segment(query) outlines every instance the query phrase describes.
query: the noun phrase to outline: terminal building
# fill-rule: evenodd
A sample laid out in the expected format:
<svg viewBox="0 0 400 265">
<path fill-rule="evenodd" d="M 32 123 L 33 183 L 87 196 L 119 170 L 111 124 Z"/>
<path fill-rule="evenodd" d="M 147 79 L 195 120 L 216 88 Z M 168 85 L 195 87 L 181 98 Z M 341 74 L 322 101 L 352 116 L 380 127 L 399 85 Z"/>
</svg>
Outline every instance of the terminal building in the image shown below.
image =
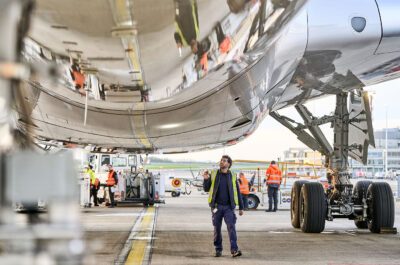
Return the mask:
<svg viewBox="0 0 400 265">
<path fill-rule="evenodd" d="M 370 146 L 368 153 L 368 160 L 367 165 L 363 165 L 360 163 L 350 158 L 350 168 L 352 168 L 353 176 L 364 177 L 379 178 L 383 178 L 385 175 L 385 171 L 386 157 L 385 153 L 386 147 L 386 128 L 381 130 L 377 130 L 374 132 L 375 140 L 375 148 Z M 387 167 L 388 177 L 392 177 L 396 175 L 400 174 L 400 128 L 387 128 Z"/>
<path fill-rule="evenodd" d="M 385 176 L 386 130 L 384 129 L 374 131 L 375 141 L 375 148 L 371 146 L 369 148 L 367 165 L 364 165 L 355 160 L 350 158 L 349 162 L 353 177 L 382 178 Z M 294 163 L 287 165 L 288 175 L 296 173 L 298 175 L 305 175 L 312 174 L 313 166 L 317 169 L 319 169 L 319 165 L 324 165 L 325 158 L 318 152 L 304 147 L 296 148 L 292 147 L 285 151 L 283 162 Z M 387 128 L 387 165 L 388 177 L 393 177 L 396 175 L 400 175 L 400 128 Z M 295 164 L 305 164 L 301 166 Z"/>
<path fill-rule="evenodd" d="M 324 164 L 325 158 L 318 151 L 314 151 L 310 149 L 302 147 L 290 147 L 288 150 L 284 151 L 284 158 L 283 160 L 284 164 L 283 168 L 287 173 L 288 177 L 316 176 L 323 176 L 324 168 Z"/>
</svg>

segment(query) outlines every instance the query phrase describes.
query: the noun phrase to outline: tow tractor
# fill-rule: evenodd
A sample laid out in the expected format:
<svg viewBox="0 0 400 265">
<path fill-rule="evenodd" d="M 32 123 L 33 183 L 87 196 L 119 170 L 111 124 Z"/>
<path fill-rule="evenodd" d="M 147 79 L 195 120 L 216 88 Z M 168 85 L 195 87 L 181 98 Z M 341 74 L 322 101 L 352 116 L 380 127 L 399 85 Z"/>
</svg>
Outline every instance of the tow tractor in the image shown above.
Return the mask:
<svg viewBox="0 0 400 265">
<path fill-rule="evenodd" d="M 167 179 L 165 183 L 165 191 L 167 192 L 171 192 L 171 196 L 174 197 L 178 197 L 181 195 L 182 191 L 182 180 L 173 176 L 167 176 L 166 179 Z"/>
<path fill-rule="evenodd" d="M 306 179 L 311 179 L 311 181 L 321 182 L 320 178 L 324 170 L 321 165 L 317 165 L 306 163 L 282 162 L 277 162 L 278 166 L 281 168 L 282 172 L 283 181 L 278 192 L 278 209 L 290 209 L 291 201 L 291 191 L 292 185 L 290 180 L 287 184 L 287 180 L 294 177 L 299 178 Z M 263 180 L 265 179 L 264 173 L 267 167 L 260 168 L 259 166 L 256 170 L 252 169 L 252 170 L 247 169 L 238 171 L 244 173 L 246 177 L 252 175 L 252 177 L 248 180 L 253 184 L 250 189 L 250 193 L 248 197 L 248 205 L 250 210 L 254 210 L 258 208 L 259 205 L 263 206 L 268 204 L 268 198 L 267 187 Z M 298 168 L 303 168 L 303 172 L 307 170 L 313 173 L 305 175 L 300 175 L 296 174 L 293 176 L 288 170 L 288 166 L 294 166 Z M 240 160 L 235 160 L 234 163 L 238 163 L 270 165 L 270 161 L 262 161 Z"/>
<path fill-rule="evenodd" d="M 268 197 L 267 188 L 265 184 L 261 181 L 261 177 L 258 169 L 257 180 L 250 189 L 250 193 L 248 197 L 248 207 L 250 210 L 254 210 L 258 208 L 259 205 L 264 206 L 264 205 L 268 205 Z M 279 190 L 278 193 L 278 208 L 281 209 L 290 209 L 290 188 L 285 185 L 282 185 Z"/>
</svg>

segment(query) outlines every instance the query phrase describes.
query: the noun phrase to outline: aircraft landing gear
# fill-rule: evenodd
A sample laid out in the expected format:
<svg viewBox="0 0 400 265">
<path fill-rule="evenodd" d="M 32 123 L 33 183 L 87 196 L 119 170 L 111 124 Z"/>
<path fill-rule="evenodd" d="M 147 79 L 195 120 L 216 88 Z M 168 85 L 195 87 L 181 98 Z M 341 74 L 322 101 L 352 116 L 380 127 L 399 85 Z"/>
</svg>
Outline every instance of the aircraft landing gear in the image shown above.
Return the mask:
<svg viewBox="0 0 400 265">
<path fill-rule="evenodd" d="M 305 106 L 301 104 L 294 106 L 303 120 L 303 124 L 297 122 L 276 112 L 272 112 L 271 116 L 298 136 L 298 139 L 312 149 L 317 150 L 325 156 L 329 187 L 325 192 L 321 183 L 302 181 L 296 181 L 293 185 L 291 195 L 291 223 L 294 228 L 298 228 L 307 233 L 321 233 L 324 229 L 326 220 L 331 221 L 335 218 L 347 218 L 354 221 L 357 228 L 364 229 L 368 228 L 372 233 L 379 233 L 384 229 L 393 229 L 394 221 L 394 198 L 390 186 L 386 183 L 382 183 L 366 181 L 358 181 L 353 190 L 353 185 L 350 181 L 351 176 L 348 170 L 348 155 L 362 163 L 366 164 L 367 158 L 368 144 L 374 145 L 373 131 L 367 94 L 361 90 L 350 93 L 350 113 L 347 108 L 349 92 L 342 92 L 336 95 L 336 106 L 334 115 L 317 118 L 313 116 Z M 332 147 L 326 139 L 319 126 L 326 123 L 331 123 L 334 130 L 334 142 Z"/>
</svg>

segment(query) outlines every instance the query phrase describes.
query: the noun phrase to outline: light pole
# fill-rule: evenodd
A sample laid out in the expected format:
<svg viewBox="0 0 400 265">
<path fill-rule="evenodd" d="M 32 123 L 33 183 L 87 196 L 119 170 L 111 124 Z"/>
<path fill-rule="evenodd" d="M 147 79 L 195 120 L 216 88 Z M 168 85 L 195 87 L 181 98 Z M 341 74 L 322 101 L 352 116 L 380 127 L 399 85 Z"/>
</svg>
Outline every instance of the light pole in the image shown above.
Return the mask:
<svg viewBox="0 0 400 265">
<path fill-rule="evenodd" d="M 388 108 L 389 107 L 385 106 L 386 110 L 386 122 L 385 139 L 385 178 L 387 178 L 388 172 L 388 125 L 387 112 Z"/>
</svg>

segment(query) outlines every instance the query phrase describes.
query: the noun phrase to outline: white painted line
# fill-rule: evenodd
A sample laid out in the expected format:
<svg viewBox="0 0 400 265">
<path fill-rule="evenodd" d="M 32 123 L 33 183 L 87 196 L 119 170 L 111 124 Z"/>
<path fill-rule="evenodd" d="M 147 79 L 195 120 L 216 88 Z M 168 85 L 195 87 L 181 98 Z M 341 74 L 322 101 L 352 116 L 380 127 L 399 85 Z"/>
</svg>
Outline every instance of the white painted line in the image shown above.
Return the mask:
<svg viewBox="0 0 400 265">
<path fill-rule="evenodd" d="M 123 248 L 115 261 L 115 264 L 136 264 L 141 260 L 142 265 L 151 263 L 150 262 L 153 241 L 158 238 L 153 236 L 155 226 L 155 222 L 156 212 L 158 207 L 157 206 L 153 208 L 155 209 L 145 208 L 141 211 L 139 216 L 136 220 L 126 241 Z"/>
<path fill-rule="evenodd" d="M 119 264 L 123 264 L 127 258 L 131 249 L 132 245 L 132 241 L 131 238 L 133 238 L 136 236 L 138 229 L 145 214 L 146 210 L 145 208 L 140 212 L 140 216 L 137 218 L 135 223 L 132 228 L 129 236 L 116 260 L 116 263 Z"/>
<path fill-rule="evenodd" d="M 131 217 L 140 216 L 140 213 L 112 213 L 108 214 L 100 214 L 94 216 L 101 217 Z"/>
<path fill-rule="evenodd" d="M 150 237 L 152 236 L 148 237 L 138 237 L 140 236 L 132 238 L 134 240 L 147 240 L 158 239 L 155 237 Z"/>
<path fill-rule="evenodd" d="M 126 216 L 127 217 L 140 216 L 144 216 L 153 215 L 153 213 L 144 213 L 146 214 L 140 213 L 111 213 L 107 214 L 99 214 L 94 216 L 101 217 L 122 217 Z"/>
</svg>

